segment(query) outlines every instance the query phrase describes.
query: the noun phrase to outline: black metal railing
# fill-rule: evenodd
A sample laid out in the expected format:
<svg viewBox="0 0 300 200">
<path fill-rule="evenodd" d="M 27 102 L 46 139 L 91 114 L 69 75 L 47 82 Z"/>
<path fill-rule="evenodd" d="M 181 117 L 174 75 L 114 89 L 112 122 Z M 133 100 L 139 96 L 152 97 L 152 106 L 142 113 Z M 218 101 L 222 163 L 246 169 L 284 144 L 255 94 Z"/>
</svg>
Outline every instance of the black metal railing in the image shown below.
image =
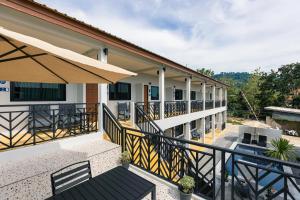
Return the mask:
<svg viewBox="0 0 300 200">
<path fill-rule="evenodd" d="M 221 107 L 221 101 L 215 101 L 215 107 Z"/>
<path fill-rule="evenodd" d="M 213 109 L 213 100 L 206 100 L 205 103 L 205 108 L 206 110 L 211 109 Z"/>
<path fill-rule="evenodd" d="M 12 105 L 0 105 L 0 150 L 10 149 L 12 148 L 29 145 L 33 145 L 51 140 L 84 134 L 97 131 L 98 129 L 97 122 L 98 124 L 98 104 L 85 104 L 81 103 L 75 104 L 35 104 L 30 105 L 26 104 Z M 8 110 L 14 110 L 12 111 L 6 111 Z"/>
<path fill-rule="evenodd" d="M 148 116 L 153 120 L 159 120 L 160 118 L 160 102 L 147 102 L 149 103 L 141 102 L 137 102 L 136 105 L 137 106 L 144 111 L 147 115 Z"/>
<path fill-rule="evenodd" d="M 203 101 L 201 100 L 195 100 L 191 101 L 191 112 L 196 112 L 204 110 L 203 109 Z"/>
<path fill-rule="evenodd" d="M 165 118 L 172 117 L 185 114 L 187 113 L 187 101 L 165 101 L 164 104 L 164 116 Z"/>
<path fill-rule="evenodd" d="M 226 106 L 226 100 L 222 100 L 222 105 L 223 107 Z"/>
<path fill-rule="evenodd" d="M 196 184 L 194 193 L 206 199 L 219 199 L 223 200 L 228 199 L 294 199 L 298 199 L 300 192 L 300 188 L 297 183 L 300 179 L 299 174 L 293 174 L 290 169 L 300 169 L 299 164 L 269 158 L 257 153 L 252 154 L 244 152 L 205 144 L 186 140 L 173 138 L 130 128 L 122 127 L 118 129 L 120 134 L 124 134 L 118 138 L 126 141 L 117 142 L 130 153 L 131 159 L 131 164 L 136 166 L 158 177 L 177 185 L 179 180 L 185 175 L 189 175 L 194 177 Z M 112 124 L 107 121 L 114 118 L 110 117 L 104 121 L 104 127 L 107 131 L 111 130 L 115 134 L 113 130 L 108 128 Z M 113 119 L 113 123 L 118 123 Z"/>
</svg>

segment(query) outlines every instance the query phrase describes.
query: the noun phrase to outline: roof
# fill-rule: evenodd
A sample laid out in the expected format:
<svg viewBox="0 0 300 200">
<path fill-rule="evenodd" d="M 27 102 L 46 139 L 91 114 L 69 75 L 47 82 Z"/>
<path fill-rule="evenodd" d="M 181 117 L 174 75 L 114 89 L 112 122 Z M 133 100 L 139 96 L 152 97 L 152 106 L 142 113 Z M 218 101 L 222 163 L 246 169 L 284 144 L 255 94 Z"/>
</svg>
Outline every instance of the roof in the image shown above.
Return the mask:
<svg viewBox="0 0 300 200">
<path fill-rule="evenodd" d="M 229 85 L 205 75 L 169 59 L 134 44 L 121 38 L 104 31 L 96 27 L 79 20 L 64 13 L 60 12 L 55 9 L 48 7 L 47 5 L 41 4 L 33 0 L 5 0 L 0 2 L 1 5 L 11 8 L 30 15 L 47 21 L 70 29 L 86 35 L 98 40 L 100 40 L 116 46 L 130 51 L 150 59 L 161 63 L 167 66 L 182 70 L 191 75 L 197 76 L 213 82 L 218 83 L 224 86 L 228 87 Z"/>
<path fill-rule="evenodd" d="M 267 110 L 286 113 L 299 114 L 300 116 L 300 109 L 295 109 L 291 108 L 279 107 L 272 106 L 268 107 L 265 107 L 265 110 Z"/>
</svg>

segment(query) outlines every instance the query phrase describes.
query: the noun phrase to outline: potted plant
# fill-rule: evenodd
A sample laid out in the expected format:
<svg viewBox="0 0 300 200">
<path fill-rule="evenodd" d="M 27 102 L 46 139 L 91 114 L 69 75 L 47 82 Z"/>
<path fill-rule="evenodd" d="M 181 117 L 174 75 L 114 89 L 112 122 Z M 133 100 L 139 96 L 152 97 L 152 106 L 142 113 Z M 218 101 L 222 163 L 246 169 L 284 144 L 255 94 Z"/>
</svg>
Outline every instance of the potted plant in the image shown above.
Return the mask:
<svg viewBox="0 0 300 200">
<path fill-rule="evenodd" d="M 195 183 L 194 178 L 193 178 L 189 176 L 184 176 L 184 177 L 180 179 L 179 183 L 180 197 L 181 200 L 191 200 L 192 195 L 194 187 L 195 187 Z"/>
<path fill-rule="evenodd" d="M 128 151 L 124 151 L 121 155 L 121 162 L 123 167 L 127 169 L 129 168 L 129 165 L 131 160 L 130 155 Z"/>
</svg>

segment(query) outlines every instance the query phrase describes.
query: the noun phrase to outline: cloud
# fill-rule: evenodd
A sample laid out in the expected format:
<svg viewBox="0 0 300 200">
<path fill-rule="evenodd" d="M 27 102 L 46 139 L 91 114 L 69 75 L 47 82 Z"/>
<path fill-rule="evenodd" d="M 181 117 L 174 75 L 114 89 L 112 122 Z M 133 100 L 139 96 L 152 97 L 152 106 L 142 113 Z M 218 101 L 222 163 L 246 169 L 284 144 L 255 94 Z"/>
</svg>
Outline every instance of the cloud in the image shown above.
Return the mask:
<svg viewBox="0 0 300 200">
<path fill-rule="evenodd" d="M 124 1 L 112 0 L 108 1 L 90 0 L 39 0 L 39 2 L 47 4 L 51 7 L 75 17 L 129 41 L 194 69 L 201 67 L 211 68 L 217 72 L 224 71 L 252 71 L 259 66 L 266 71 L 281 66 L 279 65 L 298 61 L 300 54 L 300 20 L 299 16 L 300 8 L 300 1 L 296 0 L 210 0 L 174 0 Z"/>
</svg>

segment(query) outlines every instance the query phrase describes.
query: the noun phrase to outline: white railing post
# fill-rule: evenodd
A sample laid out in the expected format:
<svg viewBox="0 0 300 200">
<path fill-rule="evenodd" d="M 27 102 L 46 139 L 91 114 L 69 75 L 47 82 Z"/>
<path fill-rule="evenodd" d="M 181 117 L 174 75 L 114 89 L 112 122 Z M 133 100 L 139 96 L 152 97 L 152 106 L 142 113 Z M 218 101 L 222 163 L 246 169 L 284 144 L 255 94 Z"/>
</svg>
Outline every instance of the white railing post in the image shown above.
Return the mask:
<svg viewBox="0 0 300 200">
<path fill-rule="evenodd" d="M 216 106 L 216 94 L 215 96 L 216 90 L 216 86 L 214 85 L 212 89 L 213 89 L 212 93 L 213 107 L 214 109 Z"/>
</svg>

